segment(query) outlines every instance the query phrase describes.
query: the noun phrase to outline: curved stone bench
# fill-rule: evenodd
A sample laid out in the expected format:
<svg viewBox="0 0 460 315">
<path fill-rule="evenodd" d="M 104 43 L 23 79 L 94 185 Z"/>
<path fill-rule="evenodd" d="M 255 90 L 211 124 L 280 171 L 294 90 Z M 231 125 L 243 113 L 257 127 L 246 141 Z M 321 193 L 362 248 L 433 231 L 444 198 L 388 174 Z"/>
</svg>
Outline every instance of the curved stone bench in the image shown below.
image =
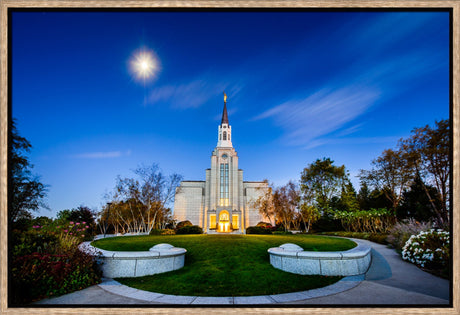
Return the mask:
<svg viewBox="0 0 460 315">
<path fill-rule="evenodd" d="M 270 262 L 273 267 L 288 272 L 304 275 L 350 276 L 364 274 L 369 268 L 371 260 L 371 247 L 358 243 L 358 247 L 342 252 L 321 252 L 305 251 L 298 245 L 288 243 L 275 248 L 270 248 L 268 252 L 270 256 Z"/>
<path fill-rule="evenodd" d="M 103 262 L 102 266 L 103 276 L 108 278 L 129 277 L 138 277 L 167 272 L 179 269 L 183 267 L 186 250 L 183 248 L 177 248 L 169 244 L 159 244 L 154 246 L 148 251 L 129 252 L 125 251 L 109 251 L 100 249 L 90 245 L 90 242 L 85 242 L 79 245 L 80 250 L 97 257 Z"/>
</svg>

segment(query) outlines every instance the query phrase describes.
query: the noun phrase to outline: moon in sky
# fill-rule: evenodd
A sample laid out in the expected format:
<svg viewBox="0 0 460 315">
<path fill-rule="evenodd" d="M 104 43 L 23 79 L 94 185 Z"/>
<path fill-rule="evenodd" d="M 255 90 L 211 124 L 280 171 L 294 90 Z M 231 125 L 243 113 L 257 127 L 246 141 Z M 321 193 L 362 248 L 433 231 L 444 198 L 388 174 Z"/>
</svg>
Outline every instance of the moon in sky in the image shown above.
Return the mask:
<svg viewBox="0 0 460 315">
<path fill-rule="evenodd" d="M 136 79 L 141 80 L 145 82 L 150 79 L 154 78 L 158 73 L 160 69 L 158 59 L 154 52 L 146 49 L 142 49 L 133 54 L 130 63 L 130 69 L 133 74 L 136 78 Z"/>
</svg>

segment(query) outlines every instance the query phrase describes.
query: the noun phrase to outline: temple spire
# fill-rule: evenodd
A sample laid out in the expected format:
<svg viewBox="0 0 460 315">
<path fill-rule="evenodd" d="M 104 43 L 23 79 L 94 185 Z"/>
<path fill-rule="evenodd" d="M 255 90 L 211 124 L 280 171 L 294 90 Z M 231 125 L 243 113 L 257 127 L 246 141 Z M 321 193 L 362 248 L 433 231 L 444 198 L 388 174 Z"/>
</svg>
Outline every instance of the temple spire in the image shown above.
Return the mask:
<svg viewBox="0 0 460 315">
<path fill-rule="evenodd" d="M 226 105 L 227 96 L 224 91 L 223 95 L 224 93 L 224 107 L 223 111 L 221 124 L 228 124 L 226 125 L 230 124 L 228 122 L 228 117 Z"/>
<path fill-rule="evenodd" d="M 228 118 L 227 108 L 226 106 L 227 96 L 224 90 L 223 95 L 224 93 L 224 105 L 221 123 L 218 127 L 218 142 L 217 147 L 228 148 L 232 148 L 231 135 L 231 126 L 229 125 Z"/>
</svg>

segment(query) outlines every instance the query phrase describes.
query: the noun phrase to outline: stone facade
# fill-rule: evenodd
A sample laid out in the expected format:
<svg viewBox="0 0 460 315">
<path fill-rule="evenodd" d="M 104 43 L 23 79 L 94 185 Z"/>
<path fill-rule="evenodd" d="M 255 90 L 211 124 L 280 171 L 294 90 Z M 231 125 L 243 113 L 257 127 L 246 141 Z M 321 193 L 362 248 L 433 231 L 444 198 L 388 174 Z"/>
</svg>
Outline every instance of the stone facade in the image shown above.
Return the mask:
<svg viewBox="0 0 460 315">
<path fill-rule="evenodd" d="M 264 182 L 253 182 L 243 181 L 243 170 L 238 168 L 238 156 L 232 144 L 232 130 L 228 122 L 226 103 L 225 101 L 221 124 L 218 127 L 218 138 L 217 145 L 211 156 L 211 168 L 206 169 L 206 181 L 182 181 L 176 191 L 174 209 L 174 217 L 178 222 L 187 220 L 203 228 L 206 233 L 243 233 L 247 227 L 253 226 L 262 221 L 270 222 L 260 214 L 252 203 L 265 193 L 268 188 L 268 184 Z"/>
</svg>

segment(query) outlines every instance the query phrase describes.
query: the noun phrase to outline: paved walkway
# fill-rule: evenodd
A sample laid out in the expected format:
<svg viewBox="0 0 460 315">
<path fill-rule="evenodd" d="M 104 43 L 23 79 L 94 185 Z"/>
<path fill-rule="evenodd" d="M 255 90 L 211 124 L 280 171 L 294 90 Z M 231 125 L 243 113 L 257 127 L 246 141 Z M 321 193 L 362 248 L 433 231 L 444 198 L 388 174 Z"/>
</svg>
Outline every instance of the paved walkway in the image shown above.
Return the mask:
<svg viewBox="0 0 460 315">
<path fill-rule="evenodd" d="M 276 295 L 245 297 L 211 297 L 175 296 L 143 291 L 125 286 L 111 279 L 106 279 L 100 284 L 66 295 L 40 301 L 34 304 L 61 305 L 68 304 L 73 305 L 77 304 L 84 305 L 161 304 L 244 304 L 248 305 L 259 304 L 298 304 L 319 305 L 323 304 L 336 305 L 380 305 L 384 304 L 395 305 L 449 305 L 449 282 L 422 271 L 414 265 L 403 261 L 395 251 L 383 245 L 363 240 L 354 240 L 372 247 L 372 262 L 367 274 L 360 276 L 346 277 L 340 281 L 330 286 L 314 290 Z"/>
</svg>

